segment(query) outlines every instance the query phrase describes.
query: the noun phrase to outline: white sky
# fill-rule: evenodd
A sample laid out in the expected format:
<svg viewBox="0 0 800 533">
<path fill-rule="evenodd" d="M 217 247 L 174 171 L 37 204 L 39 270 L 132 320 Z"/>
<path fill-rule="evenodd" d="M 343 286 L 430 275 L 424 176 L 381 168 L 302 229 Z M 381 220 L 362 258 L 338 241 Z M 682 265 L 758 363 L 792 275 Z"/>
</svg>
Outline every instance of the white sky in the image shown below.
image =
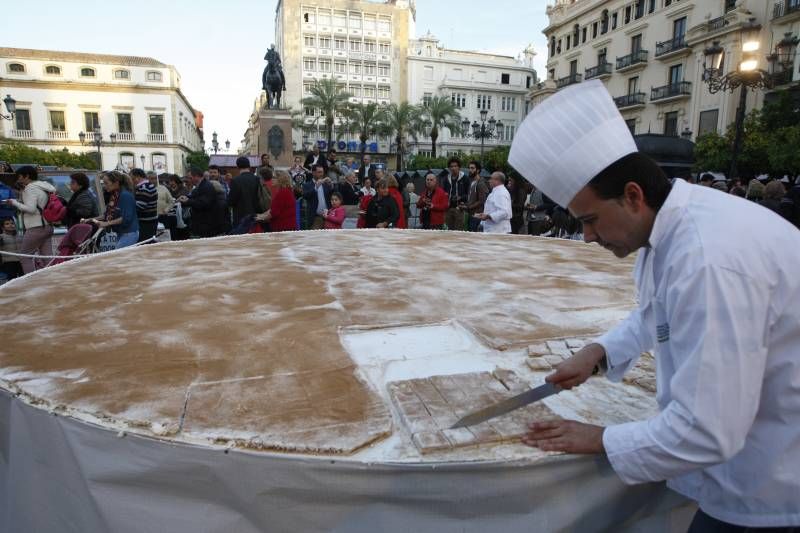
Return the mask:
<svg viewBox="0 0 800 533">
<path fill-rule="evenodd" d="M 159 0 L 28 0 L 12 9 L 6 9 L 0 46 L 143 56 L 148 56 L 175 66 L 181 75 L 183 91 L 193 106 L 204 113 L 207 148 L 213 131 L 218 132 L 221 145 L 229 138 L 232 150 L 238 149 L 254 100 L 259 93 L 264 54 L 274 39 L 274 18 L 277 0 Z M 532 42 L 537 52 L 536 65 L 539 78 L 544 77 L 546 46 L 542 31 L 547 25 L 545 10 L 547 0 L 417 0 L 417 35 L 432 31 L 446 47 L 492 52 L 515 56 Z"/>
</svg>

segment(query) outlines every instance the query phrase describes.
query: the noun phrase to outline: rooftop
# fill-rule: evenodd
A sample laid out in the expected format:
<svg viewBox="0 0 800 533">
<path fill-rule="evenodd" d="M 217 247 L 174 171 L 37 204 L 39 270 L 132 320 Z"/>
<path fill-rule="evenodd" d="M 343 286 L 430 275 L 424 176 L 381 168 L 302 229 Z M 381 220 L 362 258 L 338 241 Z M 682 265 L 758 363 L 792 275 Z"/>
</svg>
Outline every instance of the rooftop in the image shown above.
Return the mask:
<svg viewBox="0 0 800 533">
<path fill-rule="evenodd" d="M 129 56 L 102 54 L 75 52 L 29 49 L 5 47 L 0 47 L 0 57 L 20 59 L 29 59 L 51 61 L 61 61 L 81 63 L 104 64 L 109 64 L 129 66 L 154 67 L 167 67 L 169 66 L 155 59 L 147 57 Z"/>
</svg>

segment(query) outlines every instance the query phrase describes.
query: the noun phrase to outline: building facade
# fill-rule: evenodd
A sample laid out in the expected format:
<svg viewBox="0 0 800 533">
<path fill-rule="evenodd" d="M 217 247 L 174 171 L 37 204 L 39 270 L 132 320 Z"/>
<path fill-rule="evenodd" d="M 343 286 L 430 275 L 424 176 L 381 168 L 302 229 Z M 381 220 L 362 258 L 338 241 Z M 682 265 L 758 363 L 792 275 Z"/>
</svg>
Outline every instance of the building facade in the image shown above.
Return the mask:
<svg viewBox="0 0 800 533">
<path fill-rule="evenodd" d="M 527 113 L 529 105 L 529 91 L 538 81 L 533 67 L 534 51 L 530 46 L 524 51 L 521 60 L 508 56 L 449 49 L 445 48 L 429 31 L 424 37 L 411 41 L 408 59 L 409 103 L 422 104 L 435 95 L 449 97 L 463 118 L 471 122 L 480 122 L 481 110 L 487 111 L 487 117 L 499 121 L 503 126 L 497 137 L 485 140 L 486 149 L 511 144 L 517 129 Z M 480 150 L 481 141 L 446 129 L 441 132 L 437 141 L 437 154 L 447 155 L 463 152 L 476 152 Z M 412 152 L 430 155 L 431 149 L 430 138 L 421 137 L 411 145 Z"/>
<path fill-rule="evenodd" d="M 293 110 L 302 110 L 311 133 L 305 141 L 314 142 L 325 139 L 324 127 L 319 119 L 319 110 L 302 108 L 299 100 L 310 95 L 310 88 L 317 79 L 334 79 L 353 96 L 351 102 L 399 103 L 408 99 L 407 62 L 409 39 L 415 33 L 415 8 L 413 0 L 387 0 L 383 2 L 360 0 L 279 0 L 276 11 L 276 48 L 281 54 L 288 94 L 285 101 Z M 387 141 L 376 139 L 372 151 L 387 152 L 389 147 Z M 295 130 L 292 140 L 297 148 L 304 143 L 302 130 Z M 250 122 L 251 130 L 263 101 L 258 99 Z M 351 143 L 357 139 L 341 138 L 342 142 Z M 245 145 L 253 144 L 246 133 Z"/>
<path fill-rule="evenodd" d="M 656 133 L 693 139 L 702 134 L 714 131 L 722 133 L 735 121 L 740 91 L 711 94 L 705 81 L 706 49 L 717 43 L 725 50 L 722 73 L 737 69 L 742 58 L 742 28 L 751 21 L 761 25 L 760 34 L 759 68 L 784 73 L 776 77 L 776 92 L 795 85 L 800 78 L 796 57 L 791 65 L 776 67 L 772 54 L 786 33 L 798 35 L 800 15 L 800 0 L 556 0 L 556 4 L 548 7 L 549 26 L 543 31 L 548 41 L 547 79 L 536 85 L 530 93 L 533 107 L 558 90 L 589 79 L 599 79 L 604 82 L 633 133 Z M 760 107 L 771 91 L 750 91 L 747 100 L 747 110 Z"/>
<path fill-rule="evenodd" d="M 0 136 L 46 150 L 58 150 L 66 148 L 71 151 L 95 154 L 97 149 L 92 143 L 97 129 L 102 134 L 101 165 L 104 169 L 139 167 L 160 172 L 182 173 L 186 171 L 185 158 L 191 151 L 203 151 L 202 114 L 192 107 L 180 89 L 180 76 L 175 68 L 151 58 L 9 48 L 0 48 L 0 95 L 10 94 L 16 101 L 17 110 L 13 121 L 0 121 Z M 85 144 L 81 144 L 80 133 L 84 133 Z"/>
</svg>

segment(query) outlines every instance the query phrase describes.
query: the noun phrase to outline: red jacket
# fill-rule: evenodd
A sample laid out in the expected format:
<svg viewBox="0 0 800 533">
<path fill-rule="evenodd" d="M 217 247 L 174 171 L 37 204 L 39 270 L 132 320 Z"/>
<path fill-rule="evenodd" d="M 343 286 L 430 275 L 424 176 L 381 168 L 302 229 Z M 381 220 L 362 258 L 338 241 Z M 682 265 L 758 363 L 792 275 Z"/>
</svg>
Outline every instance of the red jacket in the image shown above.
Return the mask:
<svg viewBox="0 0 800 533">
<path fill-rule="evenodd" d="M 296 204 L 294 195 L 291 188 L 280 188 L 272 199 L 271 209 L 270 209 L 272 217 L 270 221 L 270 228 L 272 232 L 289 231 L 297 231 L 296 214 Z"/>
<path fill-rule="evenodd" d="M 336 208 L 331 208 L 325 217 L 324 229 L 341 229 L 344 221 L 346 217 L 346 212 L 344 207 L 340 207 Z"/>
<path fill-rule="evenodd" d="M 389 194 L 395 201 L 398 206 L 400 215 L 396 224 L 395 223 L 395 228 L 402 229 L 407 229 L 407 228 L 404 210 L 402 194 L 394 187 L 389 187 Z"/>
<path fill-rule="evenodd" d="M 439 226 L 445 224 L 445 214 L 449 207 L 449 198 L 446 192 L 440 187 L 438 185 L 432 195 L 432 202 L 430 210 L 431 214 L 431 218 L 430 222 L 431 226 Z M 421 210 L 425 208 L 424 200 L 431 197 L 430 191 L 426 188 L 424 192 L 419 199 L 417 205 Z"/>
<path fill-rule="evenodd" d="M 366 212 L 370 202 L 374 196 L 370 195 L 364 195 L 361 199 L 359 205 L 359 211 Z M 360 215 L 357 224 L 357 228 L 361 229 L 366 228 L 366 215 Z"/>
</svg>

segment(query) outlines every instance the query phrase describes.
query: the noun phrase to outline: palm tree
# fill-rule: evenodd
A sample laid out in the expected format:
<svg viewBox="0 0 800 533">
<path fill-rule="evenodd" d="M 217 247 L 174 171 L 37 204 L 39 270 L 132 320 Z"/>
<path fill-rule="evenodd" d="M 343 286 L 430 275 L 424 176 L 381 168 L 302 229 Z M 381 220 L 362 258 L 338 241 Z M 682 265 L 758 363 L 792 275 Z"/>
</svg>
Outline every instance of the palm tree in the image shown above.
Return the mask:
<svg viewBox="0 0 800 533">
<path fill-rule="evenodd" d="M 371 136 L 377 133 L 382 133 L 384 121 L 385 107 L 373 102 L 350 105 L 344 113 L 348 126 L 349 130 L 358 135 L 360 141 L 360 158 L 359 163 L 363 160 L 367 142 Z"/>
<path fill-rule="evenodd" d="M 456 107 L 452 102 L 450 98 L 441 96 L 434 96 L 423 105 L 423 110 L 426 126 L 430 128 L 430 136 L 432 143 L 432 157 L 437 158 L 437 141 L 441 128 L 447 128 L 452 133 L 460 133 L 461 129 L 461 117 Z"/>
<path fill-rule="evenodd" d="M 397 148 L 397 171 L 402 172 L 403 161 L 406 145 L 406 140 L 410 135 L 416 143 L 419 134 L 422 130 L 422 118 L 423 110 L 419 107 L 405 102 L 398 104 L 390 104 L 386 109 L 384 116 L 384 129 L 387 135 L 394 137 Z"/>
<path fill-rule="evenodd" d="M 326 137 L 329 148 L 332 144 L 333 140 L 333 130 L 337 116 L 342 116 L 349 106 L 349 99 L 352 95 L 348 93 L 332 79 L 322 79 L 316 81 L 310 89 L 311 96 L 303 98 L 300 103 L 304 106 L 320 110 L 320 116 L 316 117 L 314 122 L 317 123 L 320 119 L 324 117 L 326 130 Z"/>
</svg>

